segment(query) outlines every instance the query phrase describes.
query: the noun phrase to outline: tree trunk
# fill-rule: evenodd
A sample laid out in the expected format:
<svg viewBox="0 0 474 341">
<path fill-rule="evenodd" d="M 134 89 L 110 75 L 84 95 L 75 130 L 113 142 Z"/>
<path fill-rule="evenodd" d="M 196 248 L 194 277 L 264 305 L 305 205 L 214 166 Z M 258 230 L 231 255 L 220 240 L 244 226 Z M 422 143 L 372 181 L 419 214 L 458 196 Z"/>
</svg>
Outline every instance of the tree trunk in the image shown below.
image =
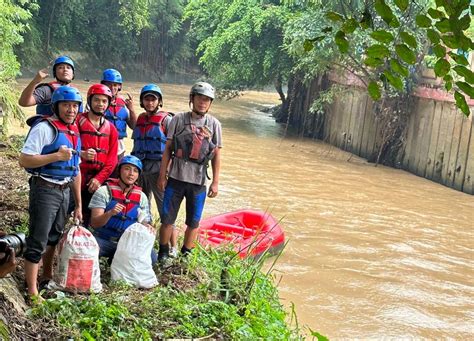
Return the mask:
<svg viewBox="0 0 474 341">
<path fill-rule="evenodd" d="M 282 105 L 285 103 L 286 99 L 286 97 L 283 91 L 282 86 L 282 80 L 281 75 L 277 75 L 279 76 L 275 79 L 274 84 L 276 90 L 279 95 Z"/>
<path fill-rule="evenodd" d="M 54 15 L 56 5 L 56 1 L 53 1 L 53 5 L 50 16 L 48 24 L 47 35 L 46 53 L 49 55 L 50 51 L 50 43 L 51 31 Z"/>
</svg>

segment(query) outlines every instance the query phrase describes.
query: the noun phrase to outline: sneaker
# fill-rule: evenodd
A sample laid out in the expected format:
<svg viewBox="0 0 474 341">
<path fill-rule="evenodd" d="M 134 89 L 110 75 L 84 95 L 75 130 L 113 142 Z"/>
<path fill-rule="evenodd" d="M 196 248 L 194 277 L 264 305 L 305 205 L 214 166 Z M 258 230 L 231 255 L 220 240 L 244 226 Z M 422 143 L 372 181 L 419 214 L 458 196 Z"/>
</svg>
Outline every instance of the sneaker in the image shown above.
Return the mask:
<svg viewBox="0 0 474 341">
<path fill-rule="evenodd" d="M 168 268 L 172 266 L 173 260 L 172 258 L 167 255 L 163 255 L 161 258 L 159 255 L 158 260 L 159 266 L 161 270 L 167 269 Z"/>
<path fill-rule="evenodd" d="M 178 254 L 178 252 L 177 248 L 173 247 L 171 247 L 169 251 L 169 256 L 172 258 L 177 258 Z"/>
</svg>

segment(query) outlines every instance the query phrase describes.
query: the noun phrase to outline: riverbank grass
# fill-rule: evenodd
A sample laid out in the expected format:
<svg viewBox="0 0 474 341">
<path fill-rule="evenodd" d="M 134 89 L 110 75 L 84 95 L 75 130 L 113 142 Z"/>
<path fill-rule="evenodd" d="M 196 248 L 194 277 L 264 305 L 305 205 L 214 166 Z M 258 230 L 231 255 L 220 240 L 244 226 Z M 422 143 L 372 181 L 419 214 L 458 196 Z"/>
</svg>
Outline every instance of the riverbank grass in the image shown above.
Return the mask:
<svg viewBox="0 0 474 341">
<path fill-rule="evenodd" d="M 87 340 L 110 339 L 134 339 L 193 338 L 228 339 L 298 339 L 302 338 L 297 327 L 289 327 L 287 314 L 279 301 L 278 294 L 271 272 L 262 273 L 263 260 L 241 260 L 230 250 L 215 251 L 198 248 L 188 258 L 178 258 L 170 268 L 157 272 L 160 284 L 152 290 L 137 290 L 121 283 L 108 285 L 103 293 L 86 296 L 76 295 L 66 296 L 62 293 L 56 293 L 56 298 L 47 299 L 43 304 L 33 308 L 29 314 L 36 319 L 40 319 L 50 327 L 57 329 L 58 335 Z"/>
</svg>

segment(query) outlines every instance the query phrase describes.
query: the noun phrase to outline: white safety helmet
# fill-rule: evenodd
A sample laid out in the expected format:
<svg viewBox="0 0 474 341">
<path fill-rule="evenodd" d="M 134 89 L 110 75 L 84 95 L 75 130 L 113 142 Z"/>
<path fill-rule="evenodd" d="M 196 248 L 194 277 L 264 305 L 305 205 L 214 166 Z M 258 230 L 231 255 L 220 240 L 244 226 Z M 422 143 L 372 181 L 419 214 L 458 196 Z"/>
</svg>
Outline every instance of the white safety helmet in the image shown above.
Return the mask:
<svg viewBox="0 0 474 341">
<path fill-rule="evenodd" d="M 190 92 L 190 96 L 197 94 L 203 95 L 208 97 L 214 100 L 215 96 L 215 89 L 209 83 L 203 82 L 196 82 L 192 87 Z"/>
</svg>

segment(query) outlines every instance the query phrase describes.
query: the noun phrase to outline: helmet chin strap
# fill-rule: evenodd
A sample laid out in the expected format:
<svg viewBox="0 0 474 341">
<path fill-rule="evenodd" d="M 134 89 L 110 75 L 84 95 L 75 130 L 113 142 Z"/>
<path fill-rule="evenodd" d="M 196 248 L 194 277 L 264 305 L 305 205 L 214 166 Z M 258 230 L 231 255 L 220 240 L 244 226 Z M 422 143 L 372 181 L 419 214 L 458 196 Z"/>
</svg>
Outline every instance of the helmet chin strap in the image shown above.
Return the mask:
<svg viewBox="0 0 474 341">
<path fill-rule="evenodd" d="M 158 112 L 160 107 L 158 105 L 154 110 L 149 113 L 152 114 L 152 115 L 157 113 Z"/>
<path fill-rule="evenodd" d="M 97 112 L 95 111 L 91 108 L 90 110 L 94 115 L 99 116 L 101 117 L 105 115 L 105 112 Z"/>
<path fill-rule="evenodd" d="M 208 111 L 204 112 L 205 113 L 199 112 L 193 108 L 195 107 L 193 106 L 191 100 L 189 103 L 189 107 L 191 111 L 199 116 L 203 117 L 206 113 L 207 114 Z"/>
<path fill-rule="evenodd" d="M 55 105 L 53 108 L 53 111 L 54 113 L 58 118 L 61 122 L 68 126 L 69 125 L 71 124 L 66 122 L 61 118 L 61 116 L 59 114 L 59 112 L 56 113 L 56 106 L 57 108 L 59 107 Z M 73 124 L 75 120 L 76 119 L 74 119 Z"/>
<path fill-rule="evenodd" d="M 121 183 L 125 186 L 125 189 L 129 189 L 132 188 L 133 184 L 129 185 L 127 185 L 123 179 L 122 180 L 121 174 L 119 174 L 119 179 Z M 120 172 L 120 168 L 119 171 Z"/>
<path fill-rule="evenodd" d="M 71 83 L 73 81 L 71 80 L 62 80 L 55 77 L 59 84 L 60 83 L 62 85 L 67 85 Z"/>
<path fill-rule="evenodd" d="M 69 125 L 69 123 L 65 122 L 61 117 L 59 114 L 57 115 L 60 121 L 66 125 Z"/>
</svg>

